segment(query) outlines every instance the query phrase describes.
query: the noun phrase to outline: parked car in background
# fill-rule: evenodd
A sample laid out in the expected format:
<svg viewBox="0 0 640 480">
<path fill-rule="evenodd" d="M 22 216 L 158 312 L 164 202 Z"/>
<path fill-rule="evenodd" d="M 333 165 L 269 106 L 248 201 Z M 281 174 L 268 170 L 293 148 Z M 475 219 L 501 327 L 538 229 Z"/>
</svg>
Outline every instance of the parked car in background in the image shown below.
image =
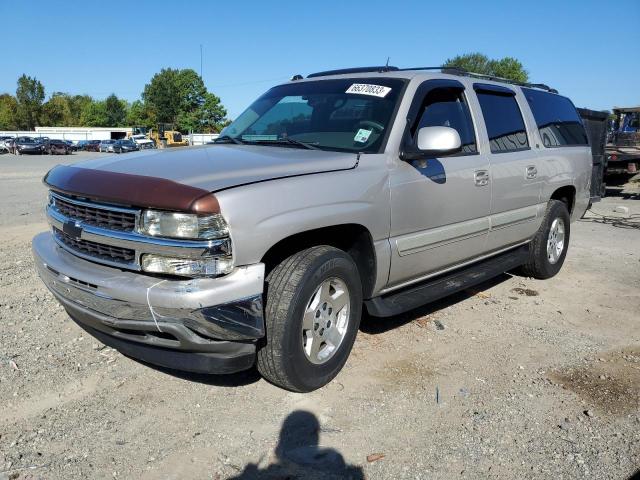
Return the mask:
<svg viewBox="0 0 640 480">
<path fill-rule="evenodd" d="M 43 154 L 45 151 L 45 144 L 39 139 L 35 139 L 31 137 L 17 137 L 13 145 L 12 153 L 17 155 L 28 154 Z"/>
<path fill-rule="evenodd" d="M 100 150 L 101 141 L 99 140 L 89 140 L 84 146 L 84 150 L 86 151 L 99 152 Z"/>
<path fill-rule="evenodd" d="M 111 140 L 107 139 L 109 140 L 102 140 L 100 143 L 99 147 L 99 151 L 102 152 L 113 153 L 114 151 L 114 146 L 116 142 L 116 140 Z"/>
<path fill-rule="evenodd" d="M 146 135 L 142 134 L 135 134 L 130 137 L 130 139 L 136 143 L 141 150 L 144 149 L 151 149 L 155 148 L 155 142 L 149 139 Z"/>
<path fill-rule="evenodd" d="M 12 144 L 14 139 L 14 137 L 10 136 L 0 136 L 0 151 L 4 151 L 9 152 L 11 149 Z"/>
<path fill-rule="evenodd" d="M 79 140 L 76 145 L 77 151 L 81 151 L 85 150 L 86 145 L 90 142 L 87 140 Z"/>
<path fill-rule="evenodd" d="M 50 140 L 50 138 L 48 137 L 33 137 L 36 142 L 44 146 L 44 148 L 45 152 L 48 148 L 48 143 Z"/>
<path fill-rule="evenodd" d="M 64 144 L 65 142 L 69 147 L 71 152 L 77 151 L 77 146 L 73 141 L 69 140 L 63 140 Z"/>
<path fill-rule="evenodd" d="M 64 154 L 66 155 L 72 152 L 71 146 L 65 141 L 56 139 L 52 139 L 47 142 L 46 147 L 46 153 L 51 155 L 56 154 Z"/>
<path fill-rule="evenodd" d="M 11 137 L 4 140 L 4 145 L 7 149 L 8 152 L 12 153 L 14 148 L 15 141 L 15 137 Z"/>
<path fill-rule="evenodd" d="M 126 139 L 121 139 L 123 140 L 118 140 L 114 143 L 113 148 L 114 153 L 124 153 L 136 151 L 140 149 L 134 141 Z"/>
</svg>

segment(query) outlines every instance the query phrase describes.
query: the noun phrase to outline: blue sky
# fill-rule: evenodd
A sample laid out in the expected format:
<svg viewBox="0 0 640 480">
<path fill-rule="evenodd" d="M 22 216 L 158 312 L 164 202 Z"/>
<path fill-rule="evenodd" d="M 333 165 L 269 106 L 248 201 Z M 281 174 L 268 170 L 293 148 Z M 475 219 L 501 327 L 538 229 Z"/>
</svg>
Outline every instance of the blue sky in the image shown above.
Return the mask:
<svg viewBox="0 0 640 480">
<path fill-rule="evenodd" d="M 447 58 L 462 53 L 479 51 L 492 57 L 513 56 L 521 60 L 530 73 L 531 81 L 549 84 L 571 98 L 577 106 L 599 109 L 640 104 L 640 0 L 605 1 L 601 0 L 519 2 L 515 0 L 490 2 L 442 1 L 361 0 L 205 2 L 189 1 L 56 1 L 0 0 L 0 40 L 4 51 L 0 65 L 0 92 L 15 92 L 17 78 L 24 72 L 42 81 L 48 95 L 54 91 L 89 94 L 99 99 L 113 93 L 130 101 L 138 99 L 147 81 L 163 67 L 200 69 L 200 44 L 204 45 L 203 78 L 209 90 L 220 96 L 231 117 L 237 116 L 254 99 L 271 86 L 297 73 L 304 74 L 326 69 L 383 64 L 388 56 L 392 65 L 402 66 L 439 65 Z"/>
</svg>

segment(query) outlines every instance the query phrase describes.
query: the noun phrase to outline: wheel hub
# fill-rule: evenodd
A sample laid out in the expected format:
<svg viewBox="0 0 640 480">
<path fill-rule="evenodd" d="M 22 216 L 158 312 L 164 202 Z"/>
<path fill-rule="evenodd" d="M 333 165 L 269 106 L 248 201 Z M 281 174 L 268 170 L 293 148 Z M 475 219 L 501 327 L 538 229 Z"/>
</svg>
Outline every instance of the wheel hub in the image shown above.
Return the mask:
<svg viewBox="0 0 640 480">
<path fill-rule="evenodd" d="M 564 220 L 560 218 L 555 218 L 553 221 L 549 231 L 547 243 L 547 257 L 550 263 L 553 264 L 557 263 L 563 252 L 565 244 L 565 229 Z"/>
<path fill-rule="evenodd" d="M 303 349 L 307 358 L 314 364 L 322 364 L 332 358 L 344 339 L 348 328 L 350 305 L 349 293 L 345 283 L 341 279 L 332 278 L 324 281 L 316 290 L 309 301 L 303 317 L 302 336 Z"/>
</svg>

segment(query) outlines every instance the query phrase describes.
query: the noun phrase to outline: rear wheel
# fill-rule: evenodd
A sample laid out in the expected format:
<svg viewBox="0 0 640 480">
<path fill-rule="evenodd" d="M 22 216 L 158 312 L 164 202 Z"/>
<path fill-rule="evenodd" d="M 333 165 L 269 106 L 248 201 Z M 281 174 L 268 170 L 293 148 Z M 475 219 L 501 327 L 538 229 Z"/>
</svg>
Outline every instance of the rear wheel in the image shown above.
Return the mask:
<svg viewBox="0 0 640 480">
<path fill-rule="evenodd" d="M 266 341 L 258 352 L 257 367 L 264 378 L 275 384 L 291 391 L 308 392 L 324 386 L 336 376 L 345 364 L 354 342 L 358 331 L 362 307 L 362 290 L 357 268 L 352 258 L 341 250 L 328 246 L 317 246 L 299 252 L 280 263 L 268 276 L 265 314 L 266 330 Z"/>
<path fill-rule="evenodd" d="M 556 275 L 563 265 L 569 244 L 570 230 L 570 216 L 566 203 L 556 200 L 550 200 L 542 223 L 530 245 L 529 259 L 522 267 L 522 274 L 539 279 L 547 279 Z"/>
</svg>

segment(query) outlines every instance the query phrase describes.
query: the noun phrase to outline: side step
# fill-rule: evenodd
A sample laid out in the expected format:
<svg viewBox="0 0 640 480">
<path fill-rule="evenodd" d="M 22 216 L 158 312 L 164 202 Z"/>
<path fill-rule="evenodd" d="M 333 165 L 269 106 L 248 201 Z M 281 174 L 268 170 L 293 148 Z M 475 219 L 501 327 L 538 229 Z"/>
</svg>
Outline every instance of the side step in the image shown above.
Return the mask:
<svg viewBox="0 0 640 480">
<path fill-rule="evenodd" d="M 378 317 L 388 317 L 403 313 L 483 282 L 489 279 L 520 266 L 527 260 L 529 252 L 528 244 L 457 270 L 429 279 L 422 283 L 409 286 L 402 290 L 366 300 L 365 304 L 369 314 Z"/>
</svg>

